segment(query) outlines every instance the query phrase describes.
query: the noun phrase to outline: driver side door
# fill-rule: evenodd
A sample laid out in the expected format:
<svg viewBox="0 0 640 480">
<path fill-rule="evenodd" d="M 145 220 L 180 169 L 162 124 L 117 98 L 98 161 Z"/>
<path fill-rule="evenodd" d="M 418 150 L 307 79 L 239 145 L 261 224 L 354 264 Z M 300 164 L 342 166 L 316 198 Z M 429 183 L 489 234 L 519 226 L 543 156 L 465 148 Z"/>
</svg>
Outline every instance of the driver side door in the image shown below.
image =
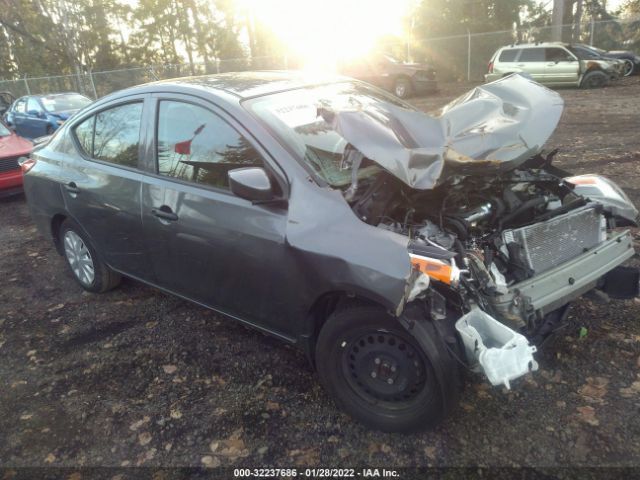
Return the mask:
<svg viewBox="0 0 640 480">
<path fill-rule="evenodd" d="M 27 97 L 24 97 L 17 100 L 14 105 L 10 112 L 8 120 L 14 127 L 17 134 L 21 136 L 28 136 L 28 128 L 25 123 L 27 119 L 26 113 Z"/>
<path fill-rule="evenodd" d="M 45 112 L 39 101 L 34 97 L 29 97 L 27 104 L 27 121 L 25 122 L 25 126 L 28 132 L 28 137 L 35 138 L 46 135 L 48 123 Z"/>
<path fill-rule="evenodd" d="M 558 84 L 569 83 L 577 83 L 579 75 L 579 63 L 575 57 L 563 48 L 555 47 L 545 48 L 545 58 L 546 62 L 545 71 L 545 76 L 548 83 Z"/>
</svg>

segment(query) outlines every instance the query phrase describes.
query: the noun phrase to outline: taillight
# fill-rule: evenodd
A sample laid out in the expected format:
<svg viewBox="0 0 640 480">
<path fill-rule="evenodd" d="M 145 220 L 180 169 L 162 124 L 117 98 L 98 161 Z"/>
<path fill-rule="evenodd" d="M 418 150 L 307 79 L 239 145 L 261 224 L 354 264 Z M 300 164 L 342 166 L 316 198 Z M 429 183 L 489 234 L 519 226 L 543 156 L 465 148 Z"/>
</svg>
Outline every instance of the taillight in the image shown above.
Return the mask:
<svg viewBox="0 0 640 480">
<path fill-rule="evenodd" d="M 489 61 L 488 68 L 488 73 L 493 73 L 493 61 L 491 61 L 490 63 Z"/>
<path fill-rule="evenodd" d="M 31 158 L 23 157 L 19 159 L 19 163 L 22 173 L 25 174 L 31 170 L 35 165 L 37 161 Z"/>
</svg>

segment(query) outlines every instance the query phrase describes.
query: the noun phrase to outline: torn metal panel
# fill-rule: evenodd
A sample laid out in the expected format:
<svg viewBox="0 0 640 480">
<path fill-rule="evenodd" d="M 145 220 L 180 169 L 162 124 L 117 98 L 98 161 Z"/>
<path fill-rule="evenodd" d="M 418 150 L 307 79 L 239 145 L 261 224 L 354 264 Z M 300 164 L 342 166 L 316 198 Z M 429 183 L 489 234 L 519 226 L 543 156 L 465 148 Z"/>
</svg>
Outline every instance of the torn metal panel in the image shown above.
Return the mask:
<svg viewBox="0 0 640 480">
<path fill-rule="evenodd" d="M 377 163 L 413 189 L 432 189 L 452 175 L 461 174 L 486 173 L 491 170 L 502 171 L 514 168 L 539 152 L 556 127 L 563 109 L 563 101 L 559 94 L 519 75 L 514 75 L 476 88 L 445 106 L 435 117 L 388 103 L 367 105 L 359 109 L 329 112 L 323 109 L 318 111 L 343 138 L 360 151 L 367 158 Z"/>
</svg>

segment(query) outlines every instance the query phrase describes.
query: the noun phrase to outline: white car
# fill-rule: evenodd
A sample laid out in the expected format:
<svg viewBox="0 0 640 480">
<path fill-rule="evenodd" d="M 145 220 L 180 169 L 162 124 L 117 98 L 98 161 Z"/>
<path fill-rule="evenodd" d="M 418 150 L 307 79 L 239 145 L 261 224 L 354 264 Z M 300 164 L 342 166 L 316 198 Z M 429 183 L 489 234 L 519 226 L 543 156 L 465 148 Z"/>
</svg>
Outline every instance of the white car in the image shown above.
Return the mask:
<svg viewBox="0 0 640 480">
<path fill-rule="evenodd" d="M 576 86 L 584 88 L 593 88 L 602 87 L 608 84 L 610 80 L 619 78 L 623 75 L 624 63 L 616 59 L 594 58 L 588 58 L 580 54 L 580 51 L 568 44 L 560 43 L 538 43 L 534 44 L 516 44 L 502 47 L 495 52 L 488 66 L 488 72 L 485 76 L 485 81 L 490 82 L 514 73 L 521 73 L 526 74 L 539 83 L 551 86 Z"/>
</svg>

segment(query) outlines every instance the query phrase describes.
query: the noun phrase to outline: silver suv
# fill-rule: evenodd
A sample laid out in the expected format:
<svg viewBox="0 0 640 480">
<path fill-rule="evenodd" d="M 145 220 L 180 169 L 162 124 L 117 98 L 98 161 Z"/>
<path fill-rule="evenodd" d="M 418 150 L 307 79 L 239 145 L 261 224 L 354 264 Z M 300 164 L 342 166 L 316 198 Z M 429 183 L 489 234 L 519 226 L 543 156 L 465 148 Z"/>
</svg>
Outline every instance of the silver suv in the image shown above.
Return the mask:
<svg viewBox="0 0 640 480">
<path fill-rule="evenodd" d="M 623 64 L 614 59 L 596 58 L 587 58 L 583 56 L 569 44 L 557 43 L 536 43 L 505 46 L 497 50 L 489 63 L 488 72 L 485 76 L 485 81 L 490 82 L 513 73 L 526 73 L 534 80 L 545 85 L 562 86 L 577 86 L 585 88 L 603 87 L 611 80 L 621 77 Z"/>
</svg>

